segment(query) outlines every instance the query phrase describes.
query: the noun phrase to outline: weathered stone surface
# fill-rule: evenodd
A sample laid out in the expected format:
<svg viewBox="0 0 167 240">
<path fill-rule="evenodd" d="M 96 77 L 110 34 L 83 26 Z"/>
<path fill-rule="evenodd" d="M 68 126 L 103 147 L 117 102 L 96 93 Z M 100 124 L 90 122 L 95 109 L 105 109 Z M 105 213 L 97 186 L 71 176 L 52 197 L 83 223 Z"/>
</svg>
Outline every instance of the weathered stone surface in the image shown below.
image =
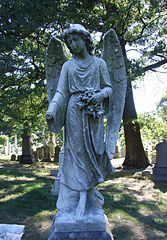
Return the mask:
<svg viewBox="0 0 167 240">
<path fill-rule="evenodd" d="M 52 194 L 50 195 L 57 196 L 58 195 L 60 187 L 60 178 L 58 177 L 57 176 L 53 185 L 50 193 Z"/>
<path fill-rule="evenodd" d="M 166 183 L 167 179 L 167 141 L 164 140 L 162 141 L 156 145 L 156 161 L 154 169 L 153 167 L 153 171 L 152 180 L 155 181 L 165 181 Z"/>
<path fill-rule="evenodd" d="M 97 231 L 99 232 L 72 232 L 66 233 L 58 232 L 54 234 L 49 236 L 48 240 L 113 240 L 112 236 L 107 233 L 108 232 L 103 232 Z"/>
<path fill-rule="evenodd" d="M 13 154 L 11 156 L 11 161 L 16 161 L 16 156 L 17 155 Z"/>
<path fill-rule="evenodd" d="M 30 136 L 26 134 L 22 134 L 22 155 L 20 156 L 19 163 L 22 164 L 32 164 L 33 162 L 33 158 L 30 147 Z"/>
<path fill-rule="evenodd" d="M 74 216 L 70 213 L 68 214 L 67 212 L 65 220 L 64 215 L 62 218 L 56 217 L 55 218 L 52 225 L 48 240 L 67 239 L 88 239 L 113 240 L 113 237 L 111 231 L 110 233 L 107 217 L 103 215 L 96 215 L 90 214 L 86 216 L 84 220 L 80 221 L 76 221 Z"/>
<path fill-rule="evenodd" d="M 4 224 L 0 224 L 0 240 L 20 240 L 23 234 L 24 228 L 26 226 L 22 225 L 18 225 Z"/>
<path fill-rule="evenodd" d="M 49 103 L 49 107 L 46 113 L 46 118 L 49 130 L 55 133 L 59 133 L 64 126 L 63 157 L 61 162 L 59 153 L 60 167 L 59 175 L 60 179 L 60 187 L 57 204 L 58 212 L 53 224 L 51 233 L 68 232 L 78 232 L 82 231 L 86 234 L 89 232 L 106 232 L 106 225 L 103 214 L 98 214 L 102 209 L 104 199 L 96 187 L 100 183 L 104 181 L 106 175 L 114 172 L 110 159 L 112 159 L 114 154 L 122 117 L 125 99 L 127 81 L 124 60 L 119 40 L 114 30 L 110 29 L 104 36 L 104 46 L 101 59 L 92 55 L 93 45 L 93 40 L 87 30 L 81 24 L 70 24 L 63 34 L 64 40 L 66 44 L 73 56 L 71 59 L 67 59 L 62 48 L 61 41 L 53 36 L 49 43 L 46 56 L 46 72 L 47 88 Z M 104 134 L 104 113 L 107 117 L 107 121 L 106 134 Z"/>
<path fill-rule="evenodd" d="M 57 176 L 57 175 L 59 171 L 60 170 L 54 169 L 53 168 L 50 172 L 50 175 L 53 176 Z"/>
</svg>

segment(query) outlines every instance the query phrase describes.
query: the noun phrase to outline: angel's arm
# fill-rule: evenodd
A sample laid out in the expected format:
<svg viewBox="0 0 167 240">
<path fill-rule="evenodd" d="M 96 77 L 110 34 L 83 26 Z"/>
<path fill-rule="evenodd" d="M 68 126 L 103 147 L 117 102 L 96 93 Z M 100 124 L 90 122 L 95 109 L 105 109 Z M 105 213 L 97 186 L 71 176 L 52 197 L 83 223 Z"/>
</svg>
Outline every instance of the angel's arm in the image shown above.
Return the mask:
<svg viewBox="0 0 167 240">
<path fill-rule="evenodd" d="M 46 113 L 46 118 L 48 125 L 49 129 L 53 132 L 54 132 L 58 133 L 61 129 L 61 128 L 64 124 L 64 119 L 66 108 L 66 107 L 68 100 L 69 93 L 68 88 L 67 69 L 66 63 L 65 63 L 62 68 L 59 80 L 57 89 L 55 94 L 52 100 Z"/>
<path fill-rule="evenodd" d="M 103 102 L 105 98 L 110 98 L 112 95 L 112 87 L 110 77 L 109 75 L 107 66 L 104 60 L 101 59 L 100 66 L 100 70 L 101 86 L 101 91 L 97 93 L 96 93 L 92 96 L 91 101 L 94 105 L 95 104 Z"/>
</svg>

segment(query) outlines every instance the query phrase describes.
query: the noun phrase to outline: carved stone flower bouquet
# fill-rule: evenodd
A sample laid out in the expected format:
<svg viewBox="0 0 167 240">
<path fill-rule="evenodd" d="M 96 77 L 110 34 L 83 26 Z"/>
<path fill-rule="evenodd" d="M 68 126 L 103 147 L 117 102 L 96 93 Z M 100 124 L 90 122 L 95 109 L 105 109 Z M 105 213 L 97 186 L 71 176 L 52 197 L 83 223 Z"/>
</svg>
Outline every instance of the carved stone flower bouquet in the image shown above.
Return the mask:
<svg viewBox="0 0 167 240">
<path fill-rule="evenodd" d="M 96 93 L 99 92 L 100 92 L 100 90 L 96 90 L 92 88 L 86 88 L 86 91 L 78 96 L 77 105 L 80 109 L 85 109 L 85 113 L 89 115 L 91 115 L 95 118 L 99 118 L 100 116 L 104 114 L 104 112 L 102 104 L 93 104 L 91 101 L 92 96 Z"/>
</svg>

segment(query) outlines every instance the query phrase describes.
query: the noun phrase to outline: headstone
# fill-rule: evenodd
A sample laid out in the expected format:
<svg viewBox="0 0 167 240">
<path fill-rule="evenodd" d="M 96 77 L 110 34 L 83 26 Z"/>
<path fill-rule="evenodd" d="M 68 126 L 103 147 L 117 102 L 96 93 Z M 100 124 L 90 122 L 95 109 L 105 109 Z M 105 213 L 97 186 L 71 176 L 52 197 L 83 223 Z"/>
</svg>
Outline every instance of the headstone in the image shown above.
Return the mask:
<svg viewBox="0 0 167 240">
<path fill-rule="evenodd" d="M 23 234 L 25 226 L 23 225 L 6 224 L 5 224 L 0 224 L 0 240 L 20 240 Z"/>
<path fill-rule="evenodd" d="M 33 158 L 35 162 L 38 162 L 39 161 L 38 156 L 38 155 L 37 151 L 33 151 Z"/>
<path fill-rule="evenodd" d="M 121 157 L 125 157 L 125 152 L 126 154 L 125 149 L 126 148 L 121 148 L 120 151 L 120 155 Z"/>
<path fill-rule="evenodd" d="M 42 161 L 46 162 L 50 162 L 51 161 L 50 154 L 50 147 L 46 145 L 46 146 L 43 147 L 44 156 L 42 160 Z"/>
<path fill-rule="evenodd" d="M 30 143 L 30 136 L 25 133 L 23 134 L 22 135 L 22 155 L 21 155 L 19 163 L 22 164 L 32 164 L 33 162 L 33 157 L 31 152 Z"/>
<path fill-rule="evenodd" d="M 38 160 L 39 158 L 41 160 L 42 159 L 44 155 L 43 151 L 41 147 L 37 147 L 39 148 L 36 148 Z"/>
<path fill-rule="evenodd" d="M 50 175 L 53 176 L 57 176 L 59 171 L 60 170 L 54 169 L 53 168 L 50 172 Z"/>
<path fill-rule="evenodd" d="M 16 156 L 17 155 L 13 154 L 11 156 L 11 161 L 16 161 Z"/>
<path fill-rule="evenodd" d="M 154 169 L 153 167 L 153 171 L 152 180 L 155 181 L 167 181 L 167 141 L 165 140 L 162 141 L 156 145 L 156 161 Z"/>
<path fill-rule="evenodd" d="M 54 161 L 59 162 L 59 154 L 61 150 L 61 148 L 57 145 L 55 148 L 55 154 Z"/>
<path fill-rule="evenodd" d="M 115 153 L 113 158 L 119 158 L 119 153 L 118 146 L 116 146 Z"/>
<path fill-rule="evenodd" d="M 151 160 L 154 165 L 156 162 L 156 154 L 152 153 Z"/>
<path fill-rule="evenodd" d="M 8 140 L 6 138 L 4 145 L 4 154 L 7 155 L 8 155 Z"/>
<path fill-rule="evenodd" d="M 14 146 L 16 152 L 17 146 L 17 135 L 15 135 L 14 142 Z"/>
<path fill-rule="evenodd" d="M 53 158 L 54 158 L 55 154 L 55 134 L 50 131 L 49 134 L 49 140 L 48 145 L 50 149 L 50 157 Z"/>
<path fill-rule="evenodd" d="M 8 146 L 8 155 L 11 155 L 11 143 L 9 141 Z"/>
</svg>

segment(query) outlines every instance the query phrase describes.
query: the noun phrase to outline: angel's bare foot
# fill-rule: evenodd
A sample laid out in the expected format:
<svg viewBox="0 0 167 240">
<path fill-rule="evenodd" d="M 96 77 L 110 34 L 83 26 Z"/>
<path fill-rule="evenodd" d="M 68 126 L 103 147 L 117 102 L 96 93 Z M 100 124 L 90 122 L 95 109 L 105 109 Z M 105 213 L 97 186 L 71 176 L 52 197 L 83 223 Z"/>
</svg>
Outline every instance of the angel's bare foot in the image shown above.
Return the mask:
<svg viewBox="0 0 167 240">
<path fill-rule="evenodd" d="M 78 205 L 76 209 L 76 217 L 77 221 L 81 221 L 85 213 L 86 204 L 87 196 L 87 191 L 84 191 L 80 192 L 80 197 Z"/>
</svg>

